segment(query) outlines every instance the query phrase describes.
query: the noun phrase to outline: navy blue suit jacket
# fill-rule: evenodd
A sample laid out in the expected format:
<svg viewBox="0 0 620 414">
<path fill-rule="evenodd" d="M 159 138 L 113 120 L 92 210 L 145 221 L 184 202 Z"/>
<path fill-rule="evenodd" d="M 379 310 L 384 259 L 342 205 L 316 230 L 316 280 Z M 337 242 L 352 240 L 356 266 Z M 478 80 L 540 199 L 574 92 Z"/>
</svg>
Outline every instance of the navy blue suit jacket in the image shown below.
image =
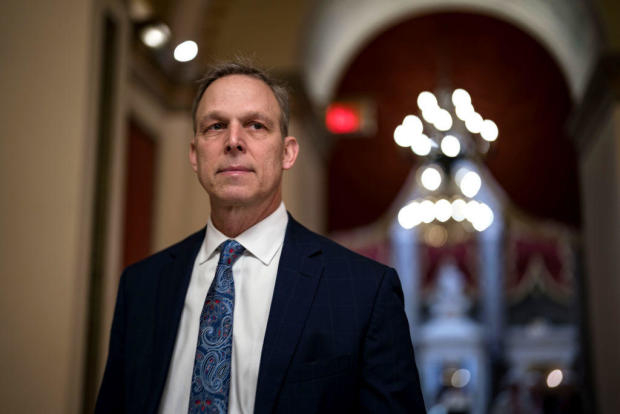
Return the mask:
<svg viewBox="0 0 620 414">
<path fill-rule="evenodd" d="M 356 254 L 308 230 L 290 217 L 281 255 L 261 357 L 254 413 L 421 413 L 425 412 L 407 321 L 404 313 L 402 289 L 396 272 L 392 269 Z M 156 413 L 165 383 L 194 261 L 204 237 L 204 229 L 177 244 L 127 268 L 121 277 L 111 334 L 108 359 L 95 413 Z"/>
</svg>

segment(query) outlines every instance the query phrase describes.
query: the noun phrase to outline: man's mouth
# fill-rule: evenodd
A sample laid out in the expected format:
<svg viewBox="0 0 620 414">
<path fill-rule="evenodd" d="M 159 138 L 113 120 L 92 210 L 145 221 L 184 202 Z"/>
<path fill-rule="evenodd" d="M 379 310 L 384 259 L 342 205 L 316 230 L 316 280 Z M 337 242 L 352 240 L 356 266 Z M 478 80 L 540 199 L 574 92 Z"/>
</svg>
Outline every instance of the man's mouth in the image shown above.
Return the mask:
<svg viewBox="0 0 620 414">
<path fill-rule="evenodd" d="M 221 173 L 226 174 L 238 174 L 251 172 L 253 171 L 251 168 L 243 166 L 229 166 L 227 167 L 221 168 L 217 170 L 218 175 L 219 174 Z"/>
</svg>

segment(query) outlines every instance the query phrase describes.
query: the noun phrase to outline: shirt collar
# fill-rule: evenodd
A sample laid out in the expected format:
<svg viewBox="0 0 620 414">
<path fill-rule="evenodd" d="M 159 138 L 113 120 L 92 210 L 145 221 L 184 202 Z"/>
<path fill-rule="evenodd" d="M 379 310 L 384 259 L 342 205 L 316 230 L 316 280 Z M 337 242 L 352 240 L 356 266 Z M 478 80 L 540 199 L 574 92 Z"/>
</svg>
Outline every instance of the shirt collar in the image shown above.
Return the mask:
<svg viewBox="0 0 620 414">
<path fill-rule="evenodd" d="M 283 243 L 286 229 L 288 222 L 288 215 L 282 201 L 279 206 L 272 214 L 234 238 L 238 242 L 251 254 L 256 257 L 265 265 L 269 264 Z M 217 254 L 217 249 L 228 237 L 219 231 L 213 224 L 210 217 L 207 224 L 206 235 L 200 250 L 198 257 L 198 261 L 201 265 L 208 260 L 212 255 Z"/>
</svg>

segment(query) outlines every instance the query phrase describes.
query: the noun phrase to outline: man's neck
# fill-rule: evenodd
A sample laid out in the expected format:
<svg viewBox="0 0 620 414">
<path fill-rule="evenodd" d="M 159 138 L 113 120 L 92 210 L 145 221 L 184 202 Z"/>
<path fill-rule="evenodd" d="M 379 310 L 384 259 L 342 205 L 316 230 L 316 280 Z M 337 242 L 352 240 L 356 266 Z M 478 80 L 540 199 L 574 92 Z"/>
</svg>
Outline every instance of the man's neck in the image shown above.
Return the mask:
<svg viewBox="0 0 620 414">
<path fill-rule="evenodd" d="M 228 237 L 233 238 L 237 236 L 264 219 L 274 212 L 279 206 L 281 202 L 281 196 L 278 195 L 268 202 L 257 206 L 241 206 L 237 205 L 227 206 L 219 206 L 212 203 L 211 217 L 212 223 L 220 232 Z"/>
</svg>

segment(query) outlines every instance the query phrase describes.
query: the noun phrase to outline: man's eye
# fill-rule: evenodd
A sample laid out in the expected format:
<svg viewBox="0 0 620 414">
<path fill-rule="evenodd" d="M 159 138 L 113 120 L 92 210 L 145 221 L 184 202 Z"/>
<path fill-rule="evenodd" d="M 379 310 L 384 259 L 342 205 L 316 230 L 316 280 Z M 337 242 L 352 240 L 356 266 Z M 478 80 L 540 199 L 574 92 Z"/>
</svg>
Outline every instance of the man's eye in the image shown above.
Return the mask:
<svg viewBox="0 0 620 414">
<path fill-rule="evenodd" d="M 252 122 L 250 125 L 251 128 L 256 130 L 260 129 L 264 129 L 265 127 L 262 123 L 256 122 Z"/>
<path fill-rule="evenodd" d="M 206 130 L 208 131 L 219 130 L 224 129 L 224 124 L 222 123 L 216 123 L 208 126 Z"/>
</svg>

